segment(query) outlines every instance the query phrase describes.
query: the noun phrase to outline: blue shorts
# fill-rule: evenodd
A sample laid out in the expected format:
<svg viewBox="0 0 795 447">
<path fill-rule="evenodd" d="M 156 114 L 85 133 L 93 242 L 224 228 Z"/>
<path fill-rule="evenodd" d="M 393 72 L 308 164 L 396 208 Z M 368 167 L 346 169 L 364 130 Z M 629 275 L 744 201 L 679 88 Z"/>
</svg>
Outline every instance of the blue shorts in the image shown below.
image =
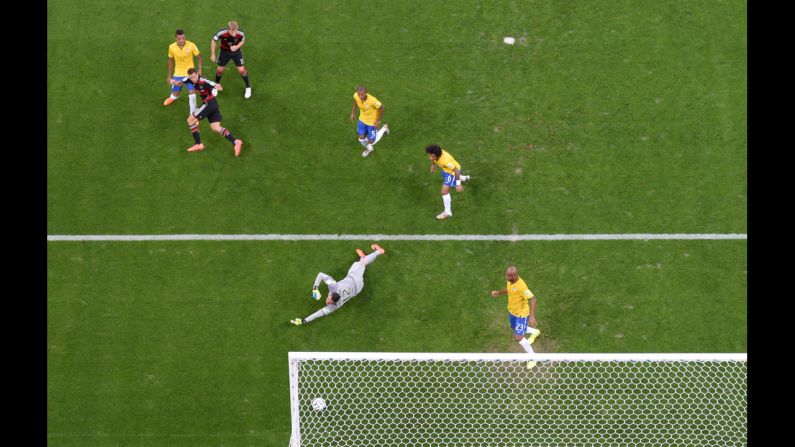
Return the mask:
<svg viewBox="0 0 795 447">
<path fill-rule="evenodd" d="M 186 79 L 182 76 L 172 76 L 172 79 L 178 81 L 184 82 L 188 90 L 195 90 L 195 87 L 193 83 Z M 173 85 L 172 86 L 171 91 L 176 93 L 182 90 L 183 86 Z"/>
<path fill-rule="evenodd" d="M 529 316 L 521 317 L 516 316 L 510 313 L 509 314 L 509 323 L 514 332 L 515 335 L 519 335 L 524 336 L 526 332 L 528 320 Z"/>
<path fill-rule="evenodd" d="M 443 186 L 455 187 L 456 186 L 455 181 L 456 181 L 455 174 L 450 174 L 442 170 L 441 174 L 443 178 Z"/>
<path fill-rule="evenodd" d="M 358 135 L 366 135 L 371 142 L 375 140 L 377 131 L 376 127 L 367 125 L 360 121 L 358 121 L 357 127 L 357 131 Z"/>
</svg>

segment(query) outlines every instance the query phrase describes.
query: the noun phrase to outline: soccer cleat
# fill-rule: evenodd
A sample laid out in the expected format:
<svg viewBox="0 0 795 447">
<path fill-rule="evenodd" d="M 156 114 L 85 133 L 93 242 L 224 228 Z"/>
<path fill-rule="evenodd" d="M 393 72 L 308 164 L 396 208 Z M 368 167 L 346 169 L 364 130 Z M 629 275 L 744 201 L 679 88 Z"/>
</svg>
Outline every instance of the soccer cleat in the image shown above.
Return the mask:
<svg viewBox="0 0 795 447">
<path fill-rule="evenodd" d="M 371 247 L 372 250 L 380 252 L 380 254 L 384 254 L 385 252 L 385 250 L 377 244 L 372 244 Z"/>
<path fill-rule="evenodd" d="M 167 106 L 171 104 L 175 101 L 175 98 L 169 97 L 168 98 L 167 97 L 163 103 L 164 106 Z"/>
<path fill-rule="evenodd" d="M 187 149 L 188 152 L 194 152 L 201 151 L 205 149 L 205 146 L 202 144 L 196 144 Z"/>
<path fill-rule="evenodd" d="M 462 182 L 466 182 L 470 180 L 471 178 L 471 176 L 469 175 L 461 175 L 460 178 Z"/>
<path fill-rule="evenodd" d="M 362 157 L 366 157 L 374 150 L 371 148 L 369 148 L 362 152 Z"/>
<path fill-rule="evenodd" d="M 357 255 L 361 258 L 365 257 L 366 256 L 364 252 L 361 249 L 357 248 L 356 251 Z"/>
<path fill-rule="evenodd" d="M 533 344 L 535 340 L 541 333 L 541 331 L 540 330 L 536 330 L 538 331 L 534 333 L 528 338 L 528 342 L 531 344 Z"/>
<path fill-rule="evenodd" d="M 249 87 L 248 86 L 245 90 L 244 98 L 248 99 L 249 98 L 251 97 L 251 88 Z"/>
<path fill-rule="evenodd" d="M 534 368 L 537 364 L 537 362 L 535 361 L 529 361 L 527 364 L 527 368 L 528 370 Z"/>
<path fill-rule="evenodd" d="M 239 157 L 240 154 L 242 150 L 243 142 L 241 139 L 236 139 L 234 145 L 235 157 Z"/>
<path fill-rule="evenodd" d="M 451 214 L 449 214 L 443 211 L 444 212 L 442 212 L 436 216 L 436 219 L 441 220 L 447 220 L 450 216 L 451 218 Z"/>
<path fill-rule="evenodd" d="M 297 318 L 292 320 L 291 319 L 290 323 L 297 326 L 303 325 L 305 323 L 303 319 Z"/>
<path fill-rule="evenodd" d="M 384 124 L 382 127 L 382 128 L 385 132 L 385 134 L 389 134 L 390 132 L 388 125 L 389 124 Z"/>
</svg>

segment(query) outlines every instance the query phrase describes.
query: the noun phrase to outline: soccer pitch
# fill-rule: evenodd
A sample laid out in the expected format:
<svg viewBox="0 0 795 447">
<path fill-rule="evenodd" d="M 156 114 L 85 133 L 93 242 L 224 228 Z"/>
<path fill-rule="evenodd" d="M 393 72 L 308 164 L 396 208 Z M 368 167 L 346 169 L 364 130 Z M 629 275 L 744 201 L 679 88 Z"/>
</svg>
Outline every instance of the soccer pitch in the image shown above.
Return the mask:
<svg viewBox="0 0 795 447">
<path fill-rule="evenodd" d="M 745 234 L 747 226 L 746 2 L 409 2 L 238 2 L 232 7 L 200 0 L 190 7 L 162 2 L 143 8 L 140 2 L 48 1 L 48 235 L 277 234 Z M 370 241 L 235 241 L 49 242 L 47 287 L 48 435 L 49 445 L 287 445 L 290 436 L 287 351 L 519 352 L 508 328 L 504 297 L 492 299 L 488 292 L 504 287 L 503 270 L 513 263 L 539 299 L 537 317 L 542 334 L 533 346 L 540 352 L 746 352 L 747 244 L 746 240 L 501 241 L 383 241 L 387 253 L 367 268 L 364 292 L 338 312 L 302 328 L 287 323 L 320 307 L 308 295 L 318 270 L 339 279 Z M 193 141 L 186 125 L 187 97 L 164 108 L 167 47 L 180 27 L 205 57 L 203 74 L 214 80 L 208 41 L 230 19 L 246 31 L 245 59 L 254 95 L 243 99 L 244 84 L 230 63 L 224 75 L 219 101 L 224 125 L 247 143 L 237 160 L 229 143 L 201 123 L 205 152 L 186 153 Z M 385 104 L 384 120 L 392 130 L 365 159 L 349 118 L 354 86 L 362 83 Z M 442 223 L 433 218 L 442 209 L 439 174 L 431 174 L 424 147 L 435 142 L 453 154 L 472 179 L 461 193 L 451 192 L 454 217 Z M 515 36 L 516 45 L 503 44 L 503 36 Z"/>
</svg>

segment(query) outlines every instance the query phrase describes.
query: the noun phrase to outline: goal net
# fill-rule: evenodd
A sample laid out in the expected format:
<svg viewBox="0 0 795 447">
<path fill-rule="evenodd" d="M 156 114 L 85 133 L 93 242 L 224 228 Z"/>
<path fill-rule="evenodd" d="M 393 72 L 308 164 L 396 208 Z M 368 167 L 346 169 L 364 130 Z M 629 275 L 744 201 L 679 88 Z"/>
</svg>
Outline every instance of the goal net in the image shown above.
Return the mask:
<svg viewBox="0 0 795 447">
<path fill-rule="evenodd" d="M 379 447 L 390 446 L 458 446 L 465 447 L 532 446 L 738 446 L 747 444 L 747 354 L 506 354 L 290 352 L 289 361 L 292 433 L 291 446 Z M 527 368 L 529 358 L 537 362 L 531 369 Z"/>
</svg>

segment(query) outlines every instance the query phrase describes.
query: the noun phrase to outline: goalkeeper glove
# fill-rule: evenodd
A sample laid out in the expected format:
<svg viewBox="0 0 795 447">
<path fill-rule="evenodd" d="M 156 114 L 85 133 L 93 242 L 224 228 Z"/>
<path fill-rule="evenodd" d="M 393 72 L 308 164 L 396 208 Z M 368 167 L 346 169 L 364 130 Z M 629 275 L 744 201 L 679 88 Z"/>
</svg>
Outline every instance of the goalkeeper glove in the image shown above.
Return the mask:
<svg viewBox="0 0 795 447">
<path fill-rule="evenodd" d="M 312 298 L 316 300 L 319 300 L 321 297 L 321 295 L 316 286 L 314 286 L 312 292 Z"/>
</svg>

